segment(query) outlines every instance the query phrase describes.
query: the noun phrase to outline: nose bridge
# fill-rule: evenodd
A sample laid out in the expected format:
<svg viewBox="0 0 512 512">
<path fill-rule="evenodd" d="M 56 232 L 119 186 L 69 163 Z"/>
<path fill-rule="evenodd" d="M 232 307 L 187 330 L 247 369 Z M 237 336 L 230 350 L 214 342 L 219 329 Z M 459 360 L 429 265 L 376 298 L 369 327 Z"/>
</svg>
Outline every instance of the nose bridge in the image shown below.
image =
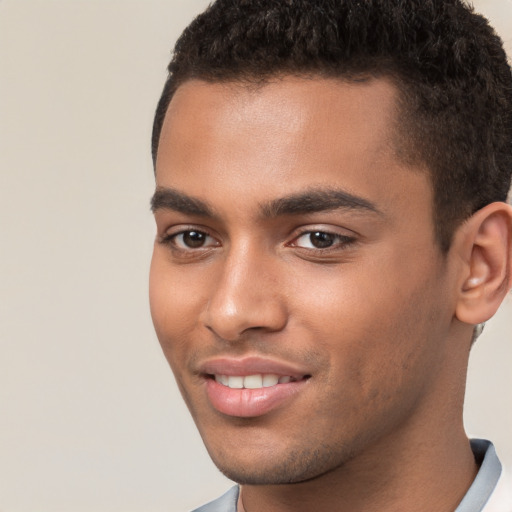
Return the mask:
<svg viewBox="0 0 512 512">
<path fill-rule="evenodd" d="M 203 321 L 206 327 L 213 331 L 221 338 L 231 341 L 236 341 L 246 330 L 257 329 L 263 331 L 274 331 L 282 329 L 286 323 L 286 309 L 279 285 L 279 271 L 276 256 L 248 242 L 239 242 L 231 246 L 227 251 L 218 271 L 218 277 L 203 315 Z"/>
</svg>

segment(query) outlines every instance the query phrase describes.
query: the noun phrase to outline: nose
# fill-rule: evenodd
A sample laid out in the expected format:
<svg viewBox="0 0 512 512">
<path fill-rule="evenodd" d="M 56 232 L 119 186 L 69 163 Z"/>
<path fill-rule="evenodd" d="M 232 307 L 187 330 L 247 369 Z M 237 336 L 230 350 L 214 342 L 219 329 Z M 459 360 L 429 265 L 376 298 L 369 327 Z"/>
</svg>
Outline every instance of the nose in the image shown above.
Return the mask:
<svg viewBox="0 0 512 512">
<path fill-rule="evenodd" d="M 236 341 L 249 331 L 275 332 L 283 329 L 287 322 L 288 316 L 285 300 L 279 277 L 279 266 L 272 256 L 261 254 L 257 251 L 246 248 L 238 251 L 232 251 L 214 271 L 218 273 L 218 278 L 213 280 L 213 289 L 201 317 L 202 323 L 220 338 L 232 342 Z"/>
</svg>

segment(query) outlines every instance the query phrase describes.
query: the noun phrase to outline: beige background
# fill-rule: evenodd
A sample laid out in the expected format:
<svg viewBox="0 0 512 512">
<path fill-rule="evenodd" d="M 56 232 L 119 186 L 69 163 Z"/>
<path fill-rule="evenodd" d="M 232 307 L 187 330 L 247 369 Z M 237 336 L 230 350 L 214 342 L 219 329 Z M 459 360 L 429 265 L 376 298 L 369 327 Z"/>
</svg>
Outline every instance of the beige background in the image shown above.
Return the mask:
<svg viewBox="0 0 512 512">
<path fill-rule="evenodd" d="M 230 485 L 211 464 L 177 391 L 153 333 L 147 303 L 147 275 L 154 228 L 148 206 L 153 184 L 149 142 L 153 111 L 165 77 L 165 69 L 173 41 L 189 20 L 207 4 L 205 0 L 4 0 L 0 2 L 0 505 L 0 512 L 91 511 L 184 511 L 219 494 Z M 510 299 L 476 346 L 472 359 L 467 404 L 468 431 L 494 439 L 507 463 L 512 464 L 512 334 L 512 305 Z M 476 6 L 489 15 L 512 49 L 512 3 L 507 0 L 481 1 Z"/>
</svg>

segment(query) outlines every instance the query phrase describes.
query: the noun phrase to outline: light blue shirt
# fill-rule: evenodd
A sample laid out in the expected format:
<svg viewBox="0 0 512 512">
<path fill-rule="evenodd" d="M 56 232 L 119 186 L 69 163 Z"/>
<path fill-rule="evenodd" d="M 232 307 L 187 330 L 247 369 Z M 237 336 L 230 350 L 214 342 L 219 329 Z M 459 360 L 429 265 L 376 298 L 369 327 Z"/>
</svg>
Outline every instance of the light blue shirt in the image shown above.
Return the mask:
<svg viewBox="0 0 512 512">
<path fill-rule="evenodd" d="M 472 439 L 471 445 L 476 461 L 481 466 L 473 483 L 455 511 L 453 512 L 482 512 L 493 492 L 500 477 L 502 471 L 502 467 L 492 443 L 488 441 L 479 439 Z M 237 512 L 237 504 L 239 493 L 239 486 L 234 486 L 229 491 L 219 498 L 197 509 L 192 512 Z"/>
</svg>

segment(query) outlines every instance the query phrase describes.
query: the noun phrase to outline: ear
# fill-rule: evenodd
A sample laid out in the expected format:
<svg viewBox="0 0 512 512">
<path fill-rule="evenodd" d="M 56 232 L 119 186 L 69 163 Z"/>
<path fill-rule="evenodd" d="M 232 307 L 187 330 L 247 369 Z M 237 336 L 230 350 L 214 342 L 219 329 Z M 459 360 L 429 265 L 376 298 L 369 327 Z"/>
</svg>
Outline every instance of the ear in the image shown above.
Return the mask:
<svg viewBox="0 0 512 512">
<path fill-rule="evenodd" d="M 475 213 L 459 230 L 456 237 L 456 241 L 462 261 L 459 292 L 455 315 L 460 321 L 475 325 L 485 322 L 494 315 L 512 285 L 512 206 L 499 202 L 488 205 Z"/>
</svg>

